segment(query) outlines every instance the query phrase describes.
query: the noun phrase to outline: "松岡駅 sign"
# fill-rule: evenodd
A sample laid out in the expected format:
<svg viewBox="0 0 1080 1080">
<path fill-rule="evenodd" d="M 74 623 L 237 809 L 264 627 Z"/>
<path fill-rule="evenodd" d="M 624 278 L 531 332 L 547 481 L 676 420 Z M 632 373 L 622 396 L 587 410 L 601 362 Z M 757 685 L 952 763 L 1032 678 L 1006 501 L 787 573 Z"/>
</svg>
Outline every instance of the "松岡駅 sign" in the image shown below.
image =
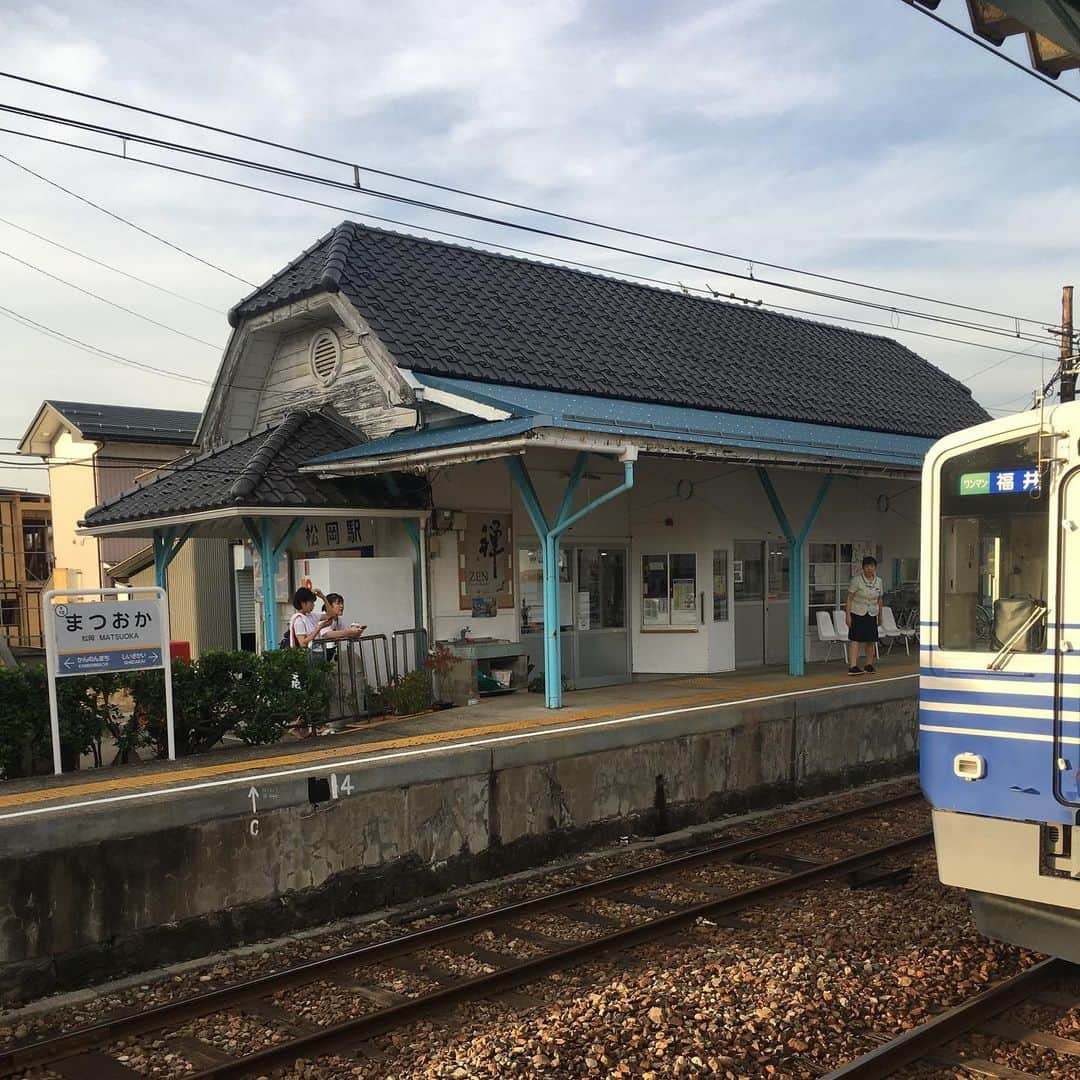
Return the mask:
<svg viewBox="0 0 1080 1080">
<path fill-rule="evenodd" d="M 53 633 L 56 646 L 54 673 L 59 677 L 91 673 L 145 669 L 163 667 L 166 644 L 161 606 L 157 601 L 135 600 L 119 601 L 103 600 L 98 602 L 59 603 L 52 606 Z"/>
</svg>

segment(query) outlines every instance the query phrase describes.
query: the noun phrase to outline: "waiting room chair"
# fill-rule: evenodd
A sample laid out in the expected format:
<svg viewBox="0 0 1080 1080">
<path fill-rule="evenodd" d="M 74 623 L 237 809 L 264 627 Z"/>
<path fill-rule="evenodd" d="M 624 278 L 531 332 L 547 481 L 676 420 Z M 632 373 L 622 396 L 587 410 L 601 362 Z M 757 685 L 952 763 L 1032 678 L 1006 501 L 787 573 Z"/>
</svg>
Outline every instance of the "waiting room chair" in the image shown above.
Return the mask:
<svg viewBox="0 0 1080 1080">
<path fill-rule="evenodd" d="M 910 656 L 910 639 L 916 636 L 917 631 L 909 627 L 902 627 L 897 624 L 891 607 L 885 606 L 882 611 L 882 629 L 884 636 L 889 639 L 889 652 L 898 638 L 903 640 L 906 654 Z"/>
<path fill-rule="evenodd" d="M 834 645 L 840 647 L 841 659 L 845 657 L 846 634 L 842 637 L 837 634 L 833 621 L 830 617 L 828 612 L 819 610 L 816 614 L 818 637 L 820 641 L 827 642 L 829 646 L 825 660 L 831 659 L 831 650 Z"/>
</svg>

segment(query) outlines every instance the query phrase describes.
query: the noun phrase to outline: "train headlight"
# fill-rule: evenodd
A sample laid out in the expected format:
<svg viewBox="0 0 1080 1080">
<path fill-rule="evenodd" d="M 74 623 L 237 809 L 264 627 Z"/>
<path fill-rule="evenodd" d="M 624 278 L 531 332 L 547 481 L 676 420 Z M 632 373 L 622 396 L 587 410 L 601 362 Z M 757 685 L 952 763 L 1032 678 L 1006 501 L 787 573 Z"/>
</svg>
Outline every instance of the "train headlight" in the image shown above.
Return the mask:
<svg viewBox="0 0 1080 1080">
<path fill-rule="evenodd" d="M 961 779 L 968 781 L 975 781 L 984 778 L 986 774 L 986 763 L 984 758 L 978 754 L 966 752 L 955 755 L 953 764 L 954 774 Z"/>
</svg>

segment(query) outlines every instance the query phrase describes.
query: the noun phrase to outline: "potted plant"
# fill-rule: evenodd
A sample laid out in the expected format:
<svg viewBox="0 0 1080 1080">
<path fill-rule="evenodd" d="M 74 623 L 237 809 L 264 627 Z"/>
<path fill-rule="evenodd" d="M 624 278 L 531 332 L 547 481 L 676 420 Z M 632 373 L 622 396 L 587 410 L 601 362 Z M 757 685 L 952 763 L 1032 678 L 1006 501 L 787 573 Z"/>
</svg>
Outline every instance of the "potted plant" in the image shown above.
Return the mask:
<svg viewBox="0 0 1080 1080">
<path fill-rule="evenodd" d="M 461 661 L 450 649 L 445 642 L 437 642 L 429 652 L 425 660 L 425 668 L 431 673 L 433 703 L 438 707 L 449 707 L 455 703 L 454 668 Z"/>
</svg>

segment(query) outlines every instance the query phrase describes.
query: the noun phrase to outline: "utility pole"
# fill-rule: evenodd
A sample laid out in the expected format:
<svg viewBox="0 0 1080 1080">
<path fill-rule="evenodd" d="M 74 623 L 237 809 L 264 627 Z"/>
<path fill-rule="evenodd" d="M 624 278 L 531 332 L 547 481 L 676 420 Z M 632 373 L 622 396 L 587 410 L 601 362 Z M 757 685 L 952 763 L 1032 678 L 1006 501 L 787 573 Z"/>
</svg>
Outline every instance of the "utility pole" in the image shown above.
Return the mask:
<svg viewBox="0 0 1080 1080">
<path fill-rule="evenodd" d="M 1075 368 L 1076 360 L 1073 350 L 1073 286 L 1063 286 L 1062 297 L 1061 347 L 1061 371 L 1059 400 L 1064 403 L 1075 401 L 1077 377 Z"/>
</svg>

